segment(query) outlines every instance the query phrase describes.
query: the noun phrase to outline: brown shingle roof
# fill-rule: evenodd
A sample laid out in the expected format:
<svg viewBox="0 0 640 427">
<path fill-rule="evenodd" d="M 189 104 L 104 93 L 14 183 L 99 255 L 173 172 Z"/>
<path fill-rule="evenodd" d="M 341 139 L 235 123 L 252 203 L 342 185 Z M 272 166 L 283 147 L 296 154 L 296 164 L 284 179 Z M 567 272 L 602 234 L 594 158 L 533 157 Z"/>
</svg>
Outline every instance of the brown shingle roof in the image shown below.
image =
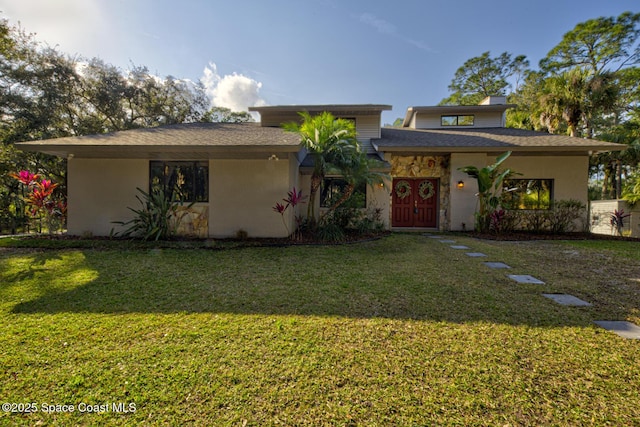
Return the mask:
<svg viewBox="0 0 640 427">
<path fill-rule="evenodd" d="M 101 134 L 17 143 L 17 147 L 25 150 L 42 152 L 62 156 L 73 154 L 77 156 L 103 157 L 111 155 L 118 157 L 143 157 L 145 153 L 182 152 L 200 153 L 198 158 L 207 153 L 239 151 L 266 151 L 295 152 L 299 151 L 300 139 L 298 135 L 278 128 L 261 127 L 258 123 L 189 123 L 137 129 Z"/>
<path fill-rule="evenodd" d="M 520 151 L 611 151 L 625 149 L 625 145 L 590 139 L 578 138 L 519 129 L 507 128 L 444 129 L 417 129 L 395 128 L 381 128 L 381 139 L 371 140 L 375 147 L 381 151 L 435 151 L 474 152 L 507 150 Z"/>
</svg>

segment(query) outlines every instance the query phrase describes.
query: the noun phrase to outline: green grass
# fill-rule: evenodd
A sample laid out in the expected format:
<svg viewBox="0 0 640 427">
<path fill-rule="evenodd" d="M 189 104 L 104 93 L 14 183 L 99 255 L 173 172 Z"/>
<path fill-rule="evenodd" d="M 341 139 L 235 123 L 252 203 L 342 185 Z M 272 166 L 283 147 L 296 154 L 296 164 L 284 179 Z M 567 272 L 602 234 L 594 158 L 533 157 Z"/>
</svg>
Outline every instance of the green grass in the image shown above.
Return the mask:
<svg viewBox="0 0 640 427">
<path fill-rule="evenodd" d="M 592 324 L 593 320 L 630 320 L 640 324 L 640 264 L 636 242 L 582 244 L 573 242 L 493 242 L 455 236 L 456 241 L 490 256 L 486 259 L 472 259 L 446 245 L 419 235 L 394 235 L 380 240 L 352 245 L 255 248 L 224 250 L 140 247 L 127 244 L 53 249 L 16 248 L 15 242 L 0 250 L 0 394 L 3 402 L 36 403 L 41 411 L 30 414 L 0 413 L 0 425 L 176 425 L 231 426 L 296 425 L 330 426 L 499 425 L 634 425 L 640 417 L 640 342 L 623 339 Z M 135 404 L 135 413 L 42 413 L 42 404 Z M 489 270 L 482 261 L 504 261 L 513 267 L 508 273 L 533 275 L 546 281 L 545 285 L 515 285 L 504 270 Z M 539 295 L 543 292 L 567 292 L 595 303 L 589 308 L 562 307 Z"/>
</svg>

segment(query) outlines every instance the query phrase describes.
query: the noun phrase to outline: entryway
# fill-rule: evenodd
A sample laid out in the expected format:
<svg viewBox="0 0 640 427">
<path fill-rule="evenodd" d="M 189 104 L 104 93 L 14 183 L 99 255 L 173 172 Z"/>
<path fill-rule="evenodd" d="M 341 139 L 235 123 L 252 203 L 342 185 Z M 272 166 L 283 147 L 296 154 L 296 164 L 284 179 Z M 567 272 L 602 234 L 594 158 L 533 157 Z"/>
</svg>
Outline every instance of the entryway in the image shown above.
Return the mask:
<svg viewBox="0 0 640 427">
<path fill-rule="evenodd" d="M 438 220 L 439 180 L 434 178 L 394 178 L 392 192 L 392 227 L 436 228 Z"/>
</svg>

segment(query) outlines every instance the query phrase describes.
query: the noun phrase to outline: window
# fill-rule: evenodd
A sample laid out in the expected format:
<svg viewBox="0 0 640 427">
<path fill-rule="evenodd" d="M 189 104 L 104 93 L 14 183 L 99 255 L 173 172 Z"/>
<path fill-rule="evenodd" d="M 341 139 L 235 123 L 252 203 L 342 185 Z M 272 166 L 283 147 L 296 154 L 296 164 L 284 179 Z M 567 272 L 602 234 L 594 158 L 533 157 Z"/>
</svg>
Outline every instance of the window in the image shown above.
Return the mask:
<svg viewBox="0 0 640 427">
<path fill-rule="evenodd" d="M 325 178 L 321 190 L 321 199 L 320 206 L 323 208 L 329 208 L 341 198 L 348 183 L 344 179 L 338 178 Z M 353 192 L 349 202 L 348 203 L 350 207 L 359 208 L 366 208 L 366 183 L 363 183 L 356 187 Z"/>
<path fill-rule="evenodd" d="M 509 209 L 533 210 L 538 209 L 550 209 L 553 198 L 553 179 L 508 179 L 503 182 L 503 200 L 502 204 L 504 208 Z"/>
<path fill-rule="evenodd" d="M 163 190 L 168 198 L 173 196 L 176 200 L 183 202 L 208 202 L 208 162 L 194 161 L 150 161 L 150 190 L 158 188 Z"/>
<path fill-rule="evenodd" d="M 474 126 L 474 115 L 447 115 L 445 116 L 441 116 L 441 126 Z"/>
</svg>

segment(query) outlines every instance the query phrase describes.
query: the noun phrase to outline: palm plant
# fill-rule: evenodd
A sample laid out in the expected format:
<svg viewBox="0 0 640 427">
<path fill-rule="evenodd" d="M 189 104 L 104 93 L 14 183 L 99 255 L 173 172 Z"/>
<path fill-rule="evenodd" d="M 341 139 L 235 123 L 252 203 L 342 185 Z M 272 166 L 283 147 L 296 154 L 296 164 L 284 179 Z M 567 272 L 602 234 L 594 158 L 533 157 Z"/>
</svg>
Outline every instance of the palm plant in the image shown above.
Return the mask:
<svg viewBox="0 0 640 427">
<path fill-rule="evenodd" d="M 307 211 L 307 218 L 313 222 L 315 218 L 315 205 L 316 195 L 329 169 L 344 169 L 339 165 L 345 165 L 352 161 L 352 157 L 358 155 L 360 148 L 356 138 L 356 130 L 354 122 L 346 119 L 335 118 L 330 112 L 324 112 L 313 117 L 307 112 L 301 112 L 302 123 L 288 123 L 283 126 L 285 130 L 298 133 L 301 138 L 301 146 L 306 149 L 313 159 L 314 163 L 309 194 L 309 203 Z"/>
<path fill-rule="evenodd" d="M 484 232 L 490 229 L 492 213 L 497 209 L 500 203 L 500 194 L 502 190 L 502 185 L 504 180 L 515 173 L 509 168 L 502 170 L 500 168 L 501 164 L 511 155 L 511 150 L 497 157 L 495 163 L 481 168 L 474 166 L 468 166 L 458 169 L 477 180 L 478 190 L 479 210 L 476 215 L 476 228 L 480 231 Z"/>
<path fill-rule="evenodd" d="M 352 196 L 354 191 L 360 184 L 364 183 L 368 185 L 383 184 L 388 175 L 375 170 L 381 167 L 382 162 L 378 160 L 368 158 L 367 153 L 358 151 L 334 164 L 329 165 L 328 171 L 342 176 L 347 184 L 341 196 L 324 214 L 320 219 L 320 223 L 328 215 L 346 202 Z"/>
</svg>

